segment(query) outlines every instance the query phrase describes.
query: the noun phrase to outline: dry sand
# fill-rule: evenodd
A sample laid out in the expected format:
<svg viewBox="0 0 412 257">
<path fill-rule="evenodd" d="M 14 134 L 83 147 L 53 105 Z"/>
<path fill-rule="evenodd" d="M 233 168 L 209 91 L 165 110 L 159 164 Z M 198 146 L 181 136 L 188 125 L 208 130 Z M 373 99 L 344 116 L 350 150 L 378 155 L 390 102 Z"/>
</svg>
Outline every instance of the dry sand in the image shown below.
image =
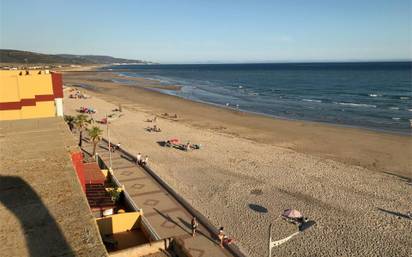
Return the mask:
<svg viewBox="0 0 412 257">
<path fill-rule="evenodd" d="M 409 256 L 412 249 L 412 220 L 402 217 L 408 211 L 412 211 L 411 195 L 412 191 L 412 137 L 307 122 L 280 120 L 225 109 L 197 103 L 147 90 L 147 88 L 159 86 L 156 82 L 140 79 L 130 81 L 129 86 L 112 83 L 113 73 L 81 72 L 64 74 L 65 85 L 89 85 L 91 99 L 65 99 L 64 105 L 66 114 L 73 114 L 81 106 L 89 106 L 99 110 L 93 117 L 98 120 L 122 103 L 123 116 L 111 122 L 111 136 L 115 142 L 120 142 L 129 151 L 149 156 L 150 166 L 170 185 L 217 226 L 223 225 L 227 234 L 235 238 L 241 249 L 251 257 L 267 256 L 268 224 L 273 223 L 273 238 L 279 239 L 294 231 L 294 227 L 279 219 L 280 212 L 287 208 L 295 208 L 317 222 L 316 226 L 272 251 L 276 256 Z M 203 145 L 203 149 L 186 152 L 159 146 L 157 142 L 170 138 L 175 138 Z M 154 124 L 144 121 L 158 115 L 157 125 L 163 130 L 159 133 L 147 132 L 145 128 Z M 164 118 L 161 113 L 178 114 L 178 119 Z M 254 211 L 258 206 L 263 212 Z"/>
</svg>

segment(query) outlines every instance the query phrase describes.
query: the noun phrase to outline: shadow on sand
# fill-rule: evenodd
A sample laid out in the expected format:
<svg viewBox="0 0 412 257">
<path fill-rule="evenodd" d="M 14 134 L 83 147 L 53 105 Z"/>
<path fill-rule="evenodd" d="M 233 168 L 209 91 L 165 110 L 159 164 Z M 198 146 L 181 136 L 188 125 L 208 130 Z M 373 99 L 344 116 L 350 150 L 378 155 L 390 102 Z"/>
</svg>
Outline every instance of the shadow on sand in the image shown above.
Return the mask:
<svg viewBox="0 0 412 257">
<path fill-rule="evenodd" d="M 249 206 L 248 204 L 249 208 L 257 212 L 262 213 L 266 213 L 268 212 L 267 208 L 264 207 L 260 205 L 256 204 L 249 204 Z"/>
<path fill-rule="evenodd" d="M 396 177 L 405 182 L 409 185 L 412 186 L 412 178 L 404 176 L 389 172 L 383 172 L 383 173 Z"/>
<path fill-rule="evenodd" d="M 19 221 L 24 234 L 26 243 L 30 256 L 66 256 L 68 257 L 75 256 L 73 250 L 66 240 L 58 225 L 38 195 L 29 184 L 19 177 L 15 176 L 0 176 L 0 204 L 6 207 Z M 7 224 L 2 224 L 2 226 L 7 227 Z"/>
<path fill-rule="evenodd" d="M 380 208 L 376 208 L 380 211 L 387 213 L 391 215 L 397 216 L 399 218 L 411 219 L 412 221 L 412 219 L 409 215 L 398 212 L 391 211 Z"/>
</svg>

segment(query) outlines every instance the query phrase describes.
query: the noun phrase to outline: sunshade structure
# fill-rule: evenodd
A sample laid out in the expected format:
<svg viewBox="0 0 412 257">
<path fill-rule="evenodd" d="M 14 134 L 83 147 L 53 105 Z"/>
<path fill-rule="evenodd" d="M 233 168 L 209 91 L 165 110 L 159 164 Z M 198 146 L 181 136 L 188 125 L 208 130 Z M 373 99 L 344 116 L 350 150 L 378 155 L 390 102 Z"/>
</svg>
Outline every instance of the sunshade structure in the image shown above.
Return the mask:
<svg viewBox="0 0 412 257">
<path fill-rule="evenodd" d="M 173 138 L 169 140 L 171 143 L 175 144 L 179 144 L 180 143 L 179 139 L 175 138 Z"/>
<path fill-rule="evenodd" d="M 287 209 L 283 212 L 282 216 L 288 218 L 292 218 L 296 219 L 301 218 L 303 217 L 302 213 L 294 209 Z"/>
</svg>

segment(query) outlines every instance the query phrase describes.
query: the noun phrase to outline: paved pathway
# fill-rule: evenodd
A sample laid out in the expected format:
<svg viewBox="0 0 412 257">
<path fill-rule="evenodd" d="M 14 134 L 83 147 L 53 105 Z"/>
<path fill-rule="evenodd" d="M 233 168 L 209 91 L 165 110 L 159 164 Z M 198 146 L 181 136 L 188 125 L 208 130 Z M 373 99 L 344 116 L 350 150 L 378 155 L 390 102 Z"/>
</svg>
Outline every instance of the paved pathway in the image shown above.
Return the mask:
<svg viewBox="0 0 412 257">
<path fill-rule="evenodd" d="M 227 250 L 220 247 L 217 240 L 203 227 L 199 225 L 199 230 L 195 237 L 191 236 L 191 216 L 181 204 L 179 203 L 149 175 L 146 171 L 123 155 L 117 150 L 112 156 L 112 169 L 114 174 L 120 183 L 124 185 L 126 190 L 137 206 L 143 209 L 144 215 L 156 232 L 162 238 L 167 238 L 171 237 L 178 238 L 182 241 L 185 247 L 193 257 L 209 257 L 232 256 Z M 109 164 L 109 154 L 105 143 L 101 141 L 97 151 L 107 165 Z M 84 145 L 85 149 L 91 152 L 91 145 Z"/>
</svg>

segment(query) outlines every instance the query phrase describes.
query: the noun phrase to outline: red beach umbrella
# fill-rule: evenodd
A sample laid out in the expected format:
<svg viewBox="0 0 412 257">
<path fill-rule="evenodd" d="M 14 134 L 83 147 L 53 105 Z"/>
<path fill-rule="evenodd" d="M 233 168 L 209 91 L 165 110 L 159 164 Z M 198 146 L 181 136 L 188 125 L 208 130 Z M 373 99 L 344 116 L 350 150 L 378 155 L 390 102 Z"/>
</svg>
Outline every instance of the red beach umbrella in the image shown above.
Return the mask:
<svg viewBox="0 0 412 257">
<path fill-rule="evenodd" d="M 179 139 L 174 138 L 169 140 L 171 143 L 178 144 L 179 143 Z"/>
</svg>

